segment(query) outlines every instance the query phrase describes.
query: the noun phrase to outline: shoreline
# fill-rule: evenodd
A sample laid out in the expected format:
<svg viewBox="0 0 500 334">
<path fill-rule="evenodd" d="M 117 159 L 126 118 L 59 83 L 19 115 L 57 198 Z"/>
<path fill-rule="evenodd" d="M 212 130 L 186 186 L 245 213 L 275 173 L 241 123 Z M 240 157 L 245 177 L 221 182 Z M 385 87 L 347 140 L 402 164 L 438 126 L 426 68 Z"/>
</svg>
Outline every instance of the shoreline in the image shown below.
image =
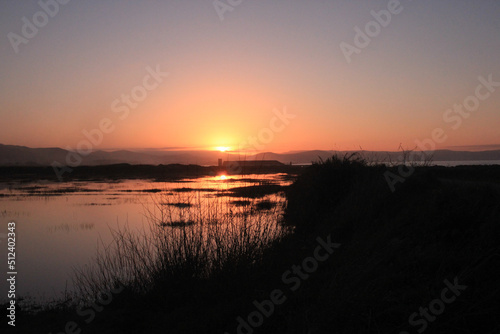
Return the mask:
<svg viewBox="0 0 500 334">
<path fill-rule="evenodd" d="M 96 182 L 110 180 L 141 179 L 157 182 L 177 180 L 187 178 L 193 178 L 222 175 L 269 174 L 283 173 L 292 174 L 300 174 L 305 168 L 301 166 L 289 166 L 289 165 L 266 167 L 250 167 L 244 166 L 236 173 L 232 173 L 230 168 L 214 166 L 186 165 L 179 164 L 159 165 L 144 165 L 115 164 L 111 165 L 87 166 L 80 166 L 73 168 L 72 173 L 66 173 L 60 180 L 52 167 L 34 166 L 0 166 L 0 182 L 10 182 L 14 181 L 25 182 L 33 182 L 45 180 L 58 182 L 77 181 L 94 181 Z"/>
<path fill-rule="evenodd" d="M 302 165 L 264 166 L 251 167 L 245 166 L 237 170 L 225 167 L 175 164 L 163 165 L 147 165 L 114 164 L 110 165 L 88 166 L 74 167 L 72 173 L 67 173 L 60 181 L 51 166 L 0 166 L 0 182 L 21 182 L 21 183 L 42 181 L 57 182 L 87 181 L 92 182 L 127 180 L 150 180 L 154 182 L 174 181 L 189 178 L 194 178 L 223 175 L 273 174 L 284 173 L 292 175 L 300 175 L 310 166 Z M 463 164 L 454 166 L 439 165 L 421 166 L 415 166 L 417 170 L 434 172 L 439 177 L 468 178 L 485 180 L 489 178 L 500 182 L 500 165 L 494 164 L 485 164 L 475 165 Z"/>
</svg>

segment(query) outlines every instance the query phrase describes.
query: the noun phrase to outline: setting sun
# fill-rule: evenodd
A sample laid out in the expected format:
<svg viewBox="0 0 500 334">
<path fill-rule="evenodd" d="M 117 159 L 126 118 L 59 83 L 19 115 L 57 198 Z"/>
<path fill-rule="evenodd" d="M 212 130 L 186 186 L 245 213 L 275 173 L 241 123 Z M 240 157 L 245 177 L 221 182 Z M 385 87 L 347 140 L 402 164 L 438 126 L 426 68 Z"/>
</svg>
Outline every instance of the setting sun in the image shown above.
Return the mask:
<svg viewBox="0 0 500 334">
<path fill-rule="evenodd" d="M 222 146 L 218 146 L 220 147 L 216 147 L 216 151 L 217 150 L 221 152 L 225 152 L 230 150 L 230 147 Z"/>
</svg>

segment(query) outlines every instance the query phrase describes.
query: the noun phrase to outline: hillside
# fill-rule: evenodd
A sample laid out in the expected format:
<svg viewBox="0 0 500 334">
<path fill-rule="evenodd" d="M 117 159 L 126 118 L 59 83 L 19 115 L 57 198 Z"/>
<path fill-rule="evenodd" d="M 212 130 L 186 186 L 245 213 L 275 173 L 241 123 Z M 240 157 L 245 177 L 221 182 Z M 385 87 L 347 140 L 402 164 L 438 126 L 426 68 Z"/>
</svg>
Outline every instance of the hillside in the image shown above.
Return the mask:
<svg viewBox="0 0 500 334">
<path fill-rule="evenodd" d="M 335 154 L 343 155 L 353 153 L 352 151 L 333 151 L 313 150 L 284 153 L 267 152 L 255 154 L 245 154 L 223 153 L 216 151 L 177 151 L 151 151 L 146 150 L 138 151 L 123 150 L 113 151 L 106 151 L 98 150 L 84 156 L 59 148 L 31 148 L 20 146 L 4 145 L 0 144 L 0 166 L 50 166 L 54 161 L 64 166 L 78 161 L 78 165 L 91 166 L 127 163 L 135 165 L 140 164 L 156 165 L 163 164 L 180 164 L 217 165 L 218 159 L 229 160 L 276 160 L 285 164 L 307 164 L 320 159 L 325 159 Z M 421 152 L 416 156 L 427 157 L 432 157 L 432 161 L 467 161 L 500 160 L 500 150 L 494 150 L 473 152 L 465 151 L 438 150 L 434 152 Z M 402 152 L 359 151 L 369 161 L 401 161 Z"/>
</svg>

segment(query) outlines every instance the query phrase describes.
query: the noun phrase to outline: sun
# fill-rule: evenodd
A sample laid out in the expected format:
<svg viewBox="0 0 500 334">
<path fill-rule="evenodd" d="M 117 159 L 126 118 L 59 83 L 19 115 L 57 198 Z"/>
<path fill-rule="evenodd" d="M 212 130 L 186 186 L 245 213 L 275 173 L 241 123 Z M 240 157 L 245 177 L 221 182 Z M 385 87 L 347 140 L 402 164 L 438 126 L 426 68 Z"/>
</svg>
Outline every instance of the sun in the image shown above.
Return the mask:
<svg viewBox="0 0 500 334">
<path fill-rule="evenodd" d="M 226 152 L 230 150 L 230 147 L 224 146 L 218 146 L 220 147 L 216 147 L 216 151 L 217 150 L 221 152 Z"/>
</svg>

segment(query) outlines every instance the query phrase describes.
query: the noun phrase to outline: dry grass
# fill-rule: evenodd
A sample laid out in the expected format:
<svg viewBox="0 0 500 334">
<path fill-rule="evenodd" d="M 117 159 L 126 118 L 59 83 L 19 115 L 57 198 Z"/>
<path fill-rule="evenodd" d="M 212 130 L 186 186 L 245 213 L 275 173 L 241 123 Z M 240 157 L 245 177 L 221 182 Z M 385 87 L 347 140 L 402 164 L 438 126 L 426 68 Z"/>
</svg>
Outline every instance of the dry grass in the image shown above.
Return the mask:
<svg viewBox="0 0 500 334">
<path fill-rule="evenodd" d="M 149 224 L 146 229 L 139 231 L 132 230 L 127 226 L 112 230 L 113 242 L 107 246 L 100 244 L 97 255 L 90 265 L 76 269 L 74 277 L 77 299 L 88 301 L 121 284 L 133 292 L 143 294 L 169 280 L 196 279 L 208 279 L 212 276 L 242 265 L 252 265 L 260 260 L 264 251 L 287 234 L 291 228 L 284 228 L 280 223 L 284 200 L 269 210 L 254 210 L 256 206 L 238 207 L 231 204 L 228 197 L 205 197 L 202 192 L 168 195 L 164 193 L 152 195 L 152 204 L 145 206 L 144 210 Z M 181 207 L 175 203 L 185 203 Z"/>
</svg>

